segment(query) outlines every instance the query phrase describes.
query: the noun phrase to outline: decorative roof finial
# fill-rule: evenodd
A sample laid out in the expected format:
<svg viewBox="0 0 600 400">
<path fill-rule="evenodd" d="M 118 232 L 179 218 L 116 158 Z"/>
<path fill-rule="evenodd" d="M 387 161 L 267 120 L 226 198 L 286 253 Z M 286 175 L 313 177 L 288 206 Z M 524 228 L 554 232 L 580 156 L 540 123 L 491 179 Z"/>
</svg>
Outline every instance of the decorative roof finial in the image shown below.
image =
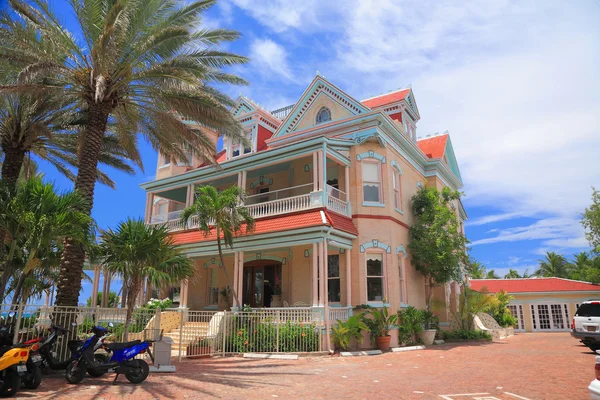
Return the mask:
<svg viewBox="0 0 600 400">
<path fill-rule="evenodd" d="M 316 72 L 316 76 L 322 77 L 322 75 L 318 69 Z"/>
</svg>

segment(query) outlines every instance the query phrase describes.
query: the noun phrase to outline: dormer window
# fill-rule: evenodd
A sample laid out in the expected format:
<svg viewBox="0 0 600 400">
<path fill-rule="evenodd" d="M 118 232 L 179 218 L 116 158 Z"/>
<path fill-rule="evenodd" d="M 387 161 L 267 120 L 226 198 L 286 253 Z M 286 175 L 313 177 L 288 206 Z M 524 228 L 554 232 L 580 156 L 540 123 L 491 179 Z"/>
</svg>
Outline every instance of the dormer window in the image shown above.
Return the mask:
<svg viewBox="0 0 600 400">
<path fill-rule="evenodd" d="M 329 109 L 325 107 L 323 107 L 317 112 L 316 119 L 316 124 L 320 124 L 331 120 L 331 113 Z"/>
</svg>

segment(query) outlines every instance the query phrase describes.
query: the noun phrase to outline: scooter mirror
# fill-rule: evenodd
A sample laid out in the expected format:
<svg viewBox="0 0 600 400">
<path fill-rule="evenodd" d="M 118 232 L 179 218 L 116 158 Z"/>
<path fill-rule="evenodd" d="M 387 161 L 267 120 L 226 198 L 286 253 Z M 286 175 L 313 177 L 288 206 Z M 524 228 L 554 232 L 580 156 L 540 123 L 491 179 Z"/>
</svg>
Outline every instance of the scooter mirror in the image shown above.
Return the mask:
<svg viewBox="0 0 600 400">
<path fill-rule="evenodd" d="M 8 313 L 8 317 L 12 317 L 11 318 L 15 316 L 15 312 L 12 311 Z"/>
<path fill-rule="evenodd" d="M 75 323 L 74 321 L 71 325 L 74 327 L 78 326 L 77 325 L 76 321 Z"/>
<path fill-rule="evenodd" d="M 108 326 L 112 328 L 113 326 L 114 328 L 114 324 L 111 322 L 109 322 Z"/>
</svg>

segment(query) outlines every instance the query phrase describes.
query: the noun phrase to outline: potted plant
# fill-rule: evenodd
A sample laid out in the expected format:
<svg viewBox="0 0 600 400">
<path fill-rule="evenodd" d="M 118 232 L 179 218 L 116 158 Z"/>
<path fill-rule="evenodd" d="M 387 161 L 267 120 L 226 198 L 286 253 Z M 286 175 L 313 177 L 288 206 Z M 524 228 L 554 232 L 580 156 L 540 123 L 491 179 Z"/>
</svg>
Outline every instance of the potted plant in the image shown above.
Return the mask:
<svg viewBox="0 0 600 400">
<path fill-rule="evenodd" d="M 423 331 L 423 312 L 410 305 L 409 307 L 398 311 L 398 327 L 399 343 L 403 345 L 416 343 L 418 335 Z"/>
<path fill-rule="evenodd" d="M 332 326 L 332 339 L 336 348 L 344 351 L 356 348 L 363 341 L 363 331 L 368 331 L 368 327 L 361 319 L 358 315 L 353 315 L 345 321 L 337 320 L 337 325 Z"/>
<path fill-rule="evenodd" d="M 396 325 L 397 319 L 397 315 L 395 314 L 389 315 L 387 307 L 384 306 L 381 310 L 373 307 L 359 307 L 367 310 L 361 315 L 361 319 L 368 328 L 370 333 L 371 343 L 374 343 L 379 350 L 384 351 L 388 350 L 390 346 L 391 335 L 389 335 L 390 327 Z"/>
<path fill-rule="evenodd" d="M 431 311 L 427 310 L 421 310 L 422 318 L 423 330 L 419 334 L 419 339 L 426 345 L 432 345 L 435 339 L 436 332 L 439 325 L 439 319 Z"/>
<path fill-rule="evenodd" d="M 186 352 L 186 358 L 201 358 L 210 357 L 212 350 L 212 339 L 208 338 L 201 338 L 194 342 L 187 345 Z"/>
<path fill-rule="evenodd" d="M 281 307 L 283 306 L 282 297 L 282 288 L 281 281 L 279 275 L 276 274 L 275 277 L 274 284 L 272 285 L 273 293 L 271 300 L 271 307 Z"/>
<path fill-rule="evenodd" d="M 218 301 L 219 310 L 222 311 L 230 309 L 232 304 L 231 299 L 232 301 L 232 292 L 230 287 L 228 286 L 224 286 L 219 292 L 219 303 Z"/>
</svg>

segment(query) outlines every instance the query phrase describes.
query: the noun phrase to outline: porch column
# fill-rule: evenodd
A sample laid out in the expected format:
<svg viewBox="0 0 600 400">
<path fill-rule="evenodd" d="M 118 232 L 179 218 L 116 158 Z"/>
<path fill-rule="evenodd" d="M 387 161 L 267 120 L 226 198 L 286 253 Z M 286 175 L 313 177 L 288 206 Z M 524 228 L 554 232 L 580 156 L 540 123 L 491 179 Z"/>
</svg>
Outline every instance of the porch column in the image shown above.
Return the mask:
<svg viewBox="0 0 600 400">
<path fill-rule="evenodd" d="M 348 201 L 349 201 L 349 196 L 350 196 L 349 192 L 350 186 L 350 169 L 348 166 L 344 166 L 344 173 L 345 177 L 344 184 L 344 191 L 347 193 L 347 198 L 343 200 Z"/>
<path fill-rule="evenodd" d="M 320 284 L 319 291 L 319 306 L 323 307 L 327 304 L 328 300 L 327 296 L 327 244 L 324 240 L 319 243 L 319 280 Z"/>
<path fill-rule="evenodd" d="M 242 173 L 241 177 L 241 186 L 245 193 L 246 189 L 247 176 L 247 172 L 248 171 L 244 170 L 240 172 Z"/>
<path fill-rule="evenodd" d="M 318 191 L 318 157 L 317 152 L 313 152 L 313 191 Z"/>
<path fill-rule="evenodd" d="M 317 171 L 318 179 L 317 178 L 318 186 L 318 190 L 324 190 L 324 183 L 322 180 L 324 176 L 323 167 L 324 163 L 323 160 L 323 152 L 319 150 L 318 155 L 318 173 Z"/>
<path fill-rule="evenodd" d="M 238 299 L 239 299 L 239 290 L 238 292 L 239 286 L 239 261 L 238 252 L 234 252 L 234 265 L 233 286 L 231 289 L 236 292 L 235 293 Z M 235 304 L 235 295 L 233 299 L 234 305 L 234 306 L 238 306 L 238 304 Z M 238 176 L 238 185 L 240 180 L 240 176 Z"/>
<path fill-rule="evenodd" d="M 240 251 L 237 254 L 239 273 L 238 271 L 237 292 L 239 297 L 240 305 L 241 306 L 243 306 L 243 292 L 244 262 L 244 252 Z"/>
<path fill-rule="evenodd" d="M 91 304 L 92 307 L 96 307 L 98 294 L 100 276 L 100 266 L 95 266 L 94 269 L 93 283 L 92 287 Z"/>
<path fill-rule="evenodd" d="M 319 246 L 316 242 L 312 244 L 312 287 L 313 307 L 317 307 L 319 304 L 318 297 L 319 299 L 318 290 L 318 257 L 319 259 L 318 250 Z"/>
<path fill-rule="evenodd" d="M 347 248 L 345 255 L 346 255 L 345 259 L 346 267 L 346 301 L 347 307 L 351 307 L 351 302 L 352 304 L 351 297 L 351 250 Z"/>
<path fill-rule="evenodd" d="M 194 186 L 195 185 L 191 184 L 187 186 L 187 192 L 186 203 L 186 207 L 190 207 L 194 202 Z"/>
<path fill-rule="evenodd" d="M 322 243 L 322 256 L 323 262 L 321 263 L 322 267 L 322 288 L 324 312 L 325 327 L 326 339 L 326 349 L 331 353 L 330 324 L 330 315 L 329 311 L 328 290 L 328 248 L 327 241 L 324 239 Z"/>
<path fill-rule="evenodd" d="M 152 193 L 147 193 L 146 196 L 146 202 L 145 219 L 146 223 L 150 223 L 151 221 L 152 212 L 154 199 L 154 194 Z"/>
<path fill-rule="evenodd" d="M 188 295 L 188 280 L 186 279 L 181 281 L 180 294 L 180 308 L 185 308 L 187 307 Z"/>
</svg>

